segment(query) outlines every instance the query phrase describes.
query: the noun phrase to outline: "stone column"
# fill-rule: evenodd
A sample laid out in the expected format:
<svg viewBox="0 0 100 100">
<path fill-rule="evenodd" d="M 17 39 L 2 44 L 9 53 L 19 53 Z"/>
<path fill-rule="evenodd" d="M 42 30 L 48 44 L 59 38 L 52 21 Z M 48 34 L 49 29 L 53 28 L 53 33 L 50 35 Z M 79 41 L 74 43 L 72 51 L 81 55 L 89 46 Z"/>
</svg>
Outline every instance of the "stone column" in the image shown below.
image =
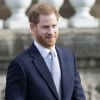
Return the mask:
<svg viewBox="0 0 100 100">
<path fill-rule="evenodd" d="M 37 0 L 40 2 L 46 2 L 54 5 L 58 10 L 59 11 L 61 6 L 63 5 L 64 1 L 65 0 Z M 59 18 L 58 24 L 59 28 L 64 28 L 68 27 L 68 23 L 67 19 L 66 19 L 61 16 Z"/>
<path fill-rule="evenodd" d="M 27 9 L 31 3 L 32 0 L 5 0 L 6 5 L 8 6 L 12 14 L 5 22 L 5 27 L 7 28 L 14 29 L 25 28 L 29 28 L 28 18 L 27 17 L 25 13 Z"/>
<path fill-rule="evenodd" d="M 82 27 L 82 28 L 86 27 L 90 28 L 91 27 L 99 27 L 100 21 L 99 23 L 99 19 L 95 18 L 94 16 L 90 15 L 90 11 L 93 6 L 94 5 L 96 0 L 69 0 L 70 4 L 72 5 L 76 12 L 74 16 L 71 17 L 69 21 L 69 26 L 74 27 Z"/>
</svg>

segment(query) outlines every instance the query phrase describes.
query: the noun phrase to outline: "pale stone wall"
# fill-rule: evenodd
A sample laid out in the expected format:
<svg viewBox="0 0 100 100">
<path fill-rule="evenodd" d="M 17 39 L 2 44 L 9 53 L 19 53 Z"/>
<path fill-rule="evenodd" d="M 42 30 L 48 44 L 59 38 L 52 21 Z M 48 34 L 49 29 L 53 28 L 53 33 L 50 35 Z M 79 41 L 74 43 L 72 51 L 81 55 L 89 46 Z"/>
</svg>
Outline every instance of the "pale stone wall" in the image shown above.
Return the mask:
<svg viewBox="0 0 100 100">
<path fill-rule="evenodd" d="M 4 94 L 5 86 L 6 82 L 5 84 L 6 80 L 6 75 L 0 75 L 0 100 L 4 100 Z"/>
<path fill-rule="evenodd" d="M 60 30 L 60 34 L 61 33 L 57 42 L 58 44 L 72 49 L 74 52 L 77 58 L 77 63 L 81 77 L 82 81 L 83 89 L 84 87 L 85 94 L 87 98 L 87 100 L 100 100 L 100 29 L 68 29 L 70 28 L 66 29 Z M 5 83 L 6 71 L 9 63 L 12 58 L 20 52 L 27 48 L 32 42 L 33 40 L 33 38 L 30 31 L 28 30 L 1 30 L 0 33 L 0 100 L 3 100 L 4 95 Z"/>
</svg>

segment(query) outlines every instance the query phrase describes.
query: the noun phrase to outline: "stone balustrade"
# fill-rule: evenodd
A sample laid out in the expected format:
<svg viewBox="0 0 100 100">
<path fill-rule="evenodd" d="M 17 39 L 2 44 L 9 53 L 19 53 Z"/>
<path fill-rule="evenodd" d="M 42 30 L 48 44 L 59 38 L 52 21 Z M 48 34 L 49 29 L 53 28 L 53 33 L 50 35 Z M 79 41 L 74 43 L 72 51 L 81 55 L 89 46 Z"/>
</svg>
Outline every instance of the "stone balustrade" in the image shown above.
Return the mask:
<svg viewBox="0 0 100 100">
<path fill-rule="evenodd" d="M 75 10 L 75 14 L 69 18 L 65 18 L 61 16 L 60 15 L 59 22 L 59 28 L 67 28 L 71 27 L 80 28 L 92 28 L 96 27 L 99 28 L 100 26 L 100 19 L 95 17 L 94 16 L 90 14 L 90 12 L 92 8 L 95 4 L 96 0 L 68 0 L 70 4 L 70 6 L 71 4 L 74 10 Z M 16 28 L 20 29 L 25 28 L 23 29 L 29 28 L 28 21 L 27 17 L 25 13 L 29 6 L 31 5 L 32 1 L 33 0 L 28 0 L 28 4 L 27 1 L 27 0 L 23 3 L 23 0 L 17 0 L 16 2 L 12 0 L 5 0 L 5 3 L 8 8 L 11 11 L 11 15 L 5 20 L 4 21 L 0 19 L 0 29 L 8 28 L 9 29 L 18 29 Z M 37 0 L 37 2 L 48 2 L 52 4 L 60 11 L 60 9 L 63 5 L 64 4 L 64 0 Z M 66 13 L 68 13 L 67 11 Z"/>
</svg>

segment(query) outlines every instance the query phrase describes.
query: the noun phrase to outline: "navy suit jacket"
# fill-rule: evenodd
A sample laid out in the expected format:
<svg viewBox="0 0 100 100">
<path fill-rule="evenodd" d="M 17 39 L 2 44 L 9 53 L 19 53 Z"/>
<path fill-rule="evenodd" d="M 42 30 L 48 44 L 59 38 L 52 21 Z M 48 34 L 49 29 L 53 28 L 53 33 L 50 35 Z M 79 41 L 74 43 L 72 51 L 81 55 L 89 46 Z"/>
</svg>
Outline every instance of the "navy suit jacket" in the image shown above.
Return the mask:
<svg viewBox="0 0 100 100">
<path fill-rule="evenodd" d="M 43 58 L 33 43 L 31 47 L 27 50 L 23 52 L 23 53 L 19 55 L 12 61 L 11 62 L 8 68 L 7 74 L 5 96 L 5 100 L 60 100 L 55 87 L 51 74 Z M 85 98 L 81 85 L 79 74 L 76 68 L 76 64 L 75 59 L 73 54 L 70 50 L 60 47 L 56 46 L 56 48 L 59 59 L 61 70 L 61 90 L 62 100 L 85 100 Z"/>
</svg>

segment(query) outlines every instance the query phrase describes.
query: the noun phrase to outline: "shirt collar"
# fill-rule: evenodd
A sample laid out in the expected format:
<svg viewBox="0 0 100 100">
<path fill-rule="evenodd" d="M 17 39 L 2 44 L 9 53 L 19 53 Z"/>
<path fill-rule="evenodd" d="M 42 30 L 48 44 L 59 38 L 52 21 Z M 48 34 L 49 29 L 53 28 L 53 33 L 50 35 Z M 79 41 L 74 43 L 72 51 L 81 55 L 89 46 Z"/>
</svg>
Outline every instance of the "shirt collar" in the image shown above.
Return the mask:
<svg viewBox="0 0 100 100">
<path fill-rule="evenodd" d="M 51 49 L 46 48 L 41 45 L 36 41 L 34 41 L 34 43 L 37 48 L 43 57 L 44 58 L 46 58 L 50 51 L 52 51 L 53 52 L 56 57 L 57 55 L 56 51 L 55 46 L 51 47 Z"/>
</svg>

